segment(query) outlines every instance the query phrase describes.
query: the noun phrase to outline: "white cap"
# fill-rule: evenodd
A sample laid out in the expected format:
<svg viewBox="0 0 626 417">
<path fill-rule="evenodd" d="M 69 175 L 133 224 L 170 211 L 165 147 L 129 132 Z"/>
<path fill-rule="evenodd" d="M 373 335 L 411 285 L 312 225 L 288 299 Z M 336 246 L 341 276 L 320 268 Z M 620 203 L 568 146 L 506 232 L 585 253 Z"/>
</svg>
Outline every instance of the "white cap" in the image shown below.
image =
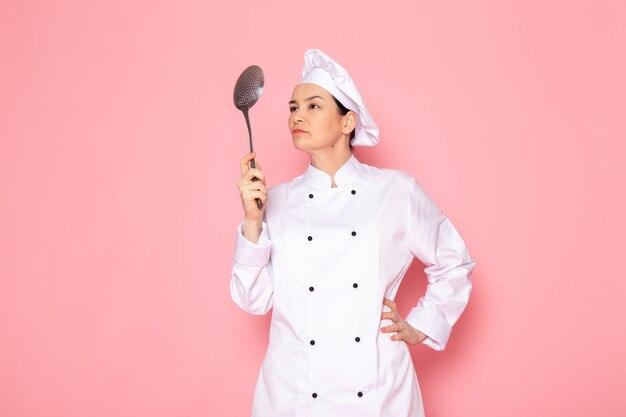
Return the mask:
<svg viewBox="0 0 626 417">
<path fill-rule="evenodd" d="M 304 59 L 304 68 L 302 74 L 302 78 L 299 84 L 306 83 L 310 83 L 318 85 L 326 90 L 348 109 L 354 111 L 357 115 L 357 123 L 355 129 L 355 136 L 352 140 L 352 145 L 357 146 L 375 146 L 378 142 L 379 130 L 371 115 L 367 109 L 363 100 L 355 84 L 345 69 L 323 52 L 317 49 L 310 49 L 305 52 Z"/>
</svg>

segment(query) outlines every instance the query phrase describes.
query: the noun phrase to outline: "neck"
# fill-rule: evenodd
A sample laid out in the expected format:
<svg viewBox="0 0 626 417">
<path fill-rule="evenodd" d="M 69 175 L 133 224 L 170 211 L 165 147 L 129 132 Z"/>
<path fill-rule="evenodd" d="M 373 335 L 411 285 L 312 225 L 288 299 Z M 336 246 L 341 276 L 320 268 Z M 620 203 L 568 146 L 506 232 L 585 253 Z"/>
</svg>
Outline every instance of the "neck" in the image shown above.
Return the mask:
<svg viewBox="0 0 626 417">
<path fill-rule="evenodd" d="M 310 155 L 311 164 L 316 168 L 328 174 L 332 180 L 332 188 L 336 187 L 334 176 L 338 169 L 348 161 L 352 155 L 348 147 L 337 150 L 332 148 L 323 152 L 317 152 Z"/>
</svg>

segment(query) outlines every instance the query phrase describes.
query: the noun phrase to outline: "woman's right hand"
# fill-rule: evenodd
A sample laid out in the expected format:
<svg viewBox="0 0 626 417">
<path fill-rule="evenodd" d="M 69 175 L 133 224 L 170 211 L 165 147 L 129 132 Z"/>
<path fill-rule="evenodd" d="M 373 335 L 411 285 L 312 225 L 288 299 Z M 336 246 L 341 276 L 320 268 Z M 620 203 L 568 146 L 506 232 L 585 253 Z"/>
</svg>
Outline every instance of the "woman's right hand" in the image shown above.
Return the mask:
<svg viewBox="0 0 626 417">
<path fill-rule="evenodd" d="M 244 211 L 244 214 L 246 223 L 253 223 L 261 227 L 263 214 L 267 197 L 267 189 L 265 183 L 265 176 L 259 163 L 255 161 L 257 167 L 253 168 L 249 167 L 249 162 L 256 156 L 256 152 L 252 152 L 245 155 L 241 162 L 241 176 L 237 183 Z M 263 209 L 259 209 L 256 202 L 256 198 L 261 199 Z M 252 180 L 256 178 L 259 180 Z"/>
</svg>

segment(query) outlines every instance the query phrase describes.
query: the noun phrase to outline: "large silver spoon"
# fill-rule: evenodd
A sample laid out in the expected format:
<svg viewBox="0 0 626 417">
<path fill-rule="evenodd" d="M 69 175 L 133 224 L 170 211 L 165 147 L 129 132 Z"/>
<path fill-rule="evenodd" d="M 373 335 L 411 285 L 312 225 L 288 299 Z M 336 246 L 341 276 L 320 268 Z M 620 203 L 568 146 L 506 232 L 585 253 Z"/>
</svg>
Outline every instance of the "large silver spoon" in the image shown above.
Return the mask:
<svg viewBox="0 0 626 417">
<path fill-rule="evenodd" d="M 264 74 L 262 69 L 256 65 L 251 65 L 243 71 L 237 80 L 234 88 L 233 99 L 236 108 L 243 112 L 247 125 L 249 136 L 249 142 L 250 152 L 253 152 L 253 147 L 250 123 L 249 118 L 248 111 L 258 100 L 262 92 L 264 84 Z M 257 207 L 261 210 L 263 206 L 260 199 L 256 198 Z M 251 159 L 251 167 L 256 168 L 255 160 Z M 252 181 L 258 181 L 258 178 L 253 176 Z"/>
</svg>

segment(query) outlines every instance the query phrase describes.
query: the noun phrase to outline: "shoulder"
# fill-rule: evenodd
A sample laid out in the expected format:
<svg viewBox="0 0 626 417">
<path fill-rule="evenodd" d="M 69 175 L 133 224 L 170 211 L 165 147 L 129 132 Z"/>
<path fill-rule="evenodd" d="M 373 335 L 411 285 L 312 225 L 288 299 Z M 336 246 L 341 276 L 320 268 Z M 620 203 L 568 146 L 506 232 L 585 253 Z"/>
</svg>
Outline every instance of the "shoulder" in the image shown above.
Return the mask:
<svg viewBox="0 0 626 417">
<path fill-rule="evenodd" d="M 399 187 L 403 187 L 405 189 L 410 187 L 417 183 L 417 180 L 409 173 L 400 169 L 375 167 L 370 165 L 361 163 L 361 167 L 364 174 L 377 181 L 387 184 Z"/>
</svg>

